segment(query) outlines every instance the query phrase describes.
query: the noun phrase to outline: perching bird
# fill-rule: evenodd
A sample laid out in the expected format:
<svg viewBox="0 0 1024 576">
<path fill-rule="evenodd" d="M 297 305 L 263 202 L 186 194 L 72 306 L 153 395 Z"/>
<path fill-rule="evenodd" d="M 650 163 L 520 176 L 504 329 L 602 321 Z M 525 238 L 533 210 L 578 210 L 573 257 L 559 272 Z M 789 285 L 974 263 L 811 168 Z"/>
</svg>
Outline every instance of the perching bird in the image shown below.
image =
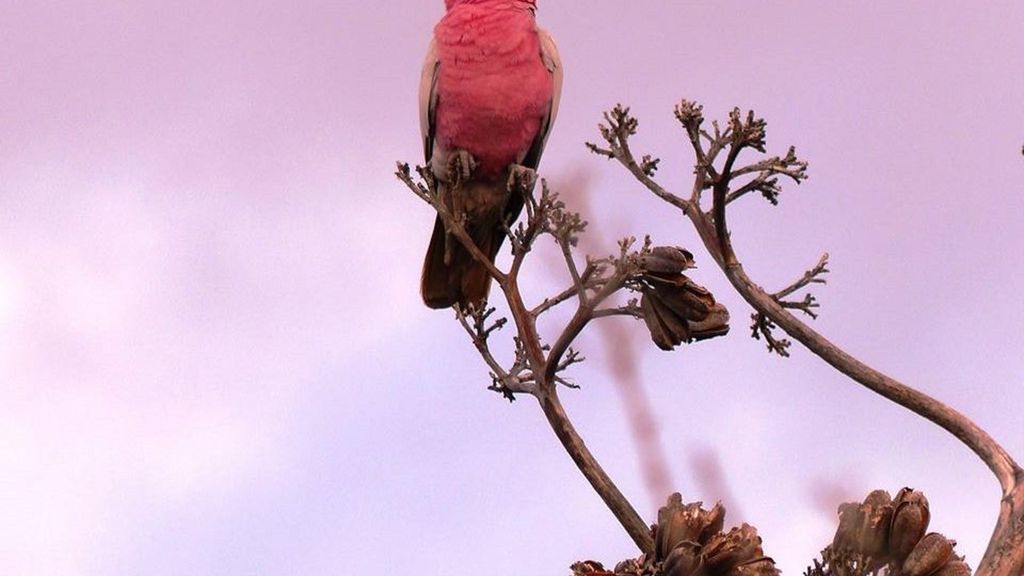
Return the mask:
<svg viewBox="0 0 1024 576">
<path fill-rule="evenodd" d="M 557 112 L 562 80 L 561 64 L 554 41 L 535 21 L 536 0 L 446 0 L 447 12 L 436 26 L 423 69 L 420 87 L 420 116 L 425 158 L 438 183 L 441 197 L 448 207 L 465 214 L 466 229 L 483 254 L 494 260 L 509 228 L 522 210 L 523 198 L 508 191 L 508 180 L 516 165 L 535 170 Z M 441 218 L 437 216 L 424 264 L 420 289 L 425 303 L 432 308 L 477 305 L 488 296 L 491 279 L 484 265 L 474 259 L 455 237 L 447 233 Z M 452 157 L 460 159 L 464 172 L 468 153 L 476 165 L 462 184 L 457 199 L 451 192 L 454 184 L 448 181 Z"/>
</svg>

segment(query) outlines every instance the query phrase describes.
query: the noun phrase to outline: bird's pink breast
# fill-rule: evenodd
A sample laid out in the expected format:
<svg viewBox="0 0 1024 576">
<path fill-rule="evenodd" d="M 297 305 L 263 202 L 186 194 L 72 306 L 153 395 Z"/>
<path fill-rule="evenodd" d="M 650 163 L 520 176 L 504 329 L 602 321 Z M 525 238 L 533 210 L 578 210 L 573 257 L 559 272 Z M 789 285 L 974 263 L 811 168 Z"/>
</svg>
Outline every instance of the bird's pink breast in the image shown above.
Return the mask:
<svg viewBox="0 0 1024 576">
<path fill-rule="evenodd" d="M 445 149 L 462 149 L 471 153 L 479 163 L 478 170 L 485 176 L 497 177 L 511 164 L 520 160 L 538 135 L 552 98 L 552 79 L 540 56 L 540 45 L 532 13 L 523 10 L 497 9 L 485 6 L 465 5 L 448 12 L 435 29 L 440 60 L 437 90 L 438 99 L 435 118 L 437 143 Z"/>
</svg>

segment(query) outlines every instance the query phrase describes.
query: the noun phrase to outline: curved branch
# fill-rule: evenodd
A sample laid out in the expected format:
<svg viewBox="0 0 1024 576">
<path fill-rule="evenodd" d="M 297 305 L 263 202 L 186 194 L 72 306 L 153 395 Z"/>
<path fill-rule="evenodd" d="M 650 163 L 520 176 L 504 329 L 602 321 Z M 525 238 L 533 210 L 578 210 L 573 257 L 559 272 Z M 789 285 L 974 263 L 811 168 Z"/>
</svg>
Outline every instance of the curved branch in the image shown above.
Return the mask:
<svg viewBox="0 0 1024 576">
<path fill-rule="evenodd" d="M 609 141 L 609 153 L 640 180 L 650 191 L 681 209 L 694 226 L 706 248 L 734 287 L 753 308 L 773 321 L 788 334 L 842 373 L 869 389 L 939 425 L 959 439 L 980 457 L 996 476 L 1006 497 L 1018 486 L 1018 475 L 1024 475 L 1021 468 L 993 438 L 964 415 L 922 392 L 908 386 L 868 366 L 833 344 L 789 312 L 772 296 L 755 283 L 747 276 L 734 252 L 726 225 L 725 210 L 728 186 L 728 172 L 723 170 L 715 187 L 711 218 L 697 206 L 681 199 L 636 170 L 637 164 L 626 142 L 631 134 L 615 125 L 610 133 L 617 138 Z M 695 116 L 697 122 L 687 118 L 683 125 L 692 133 L 701 119 Z M 699 158 L 703 153 L 698 140 L 695 146 Z M 699 163 L 697 169 L 699 179 L 703 167 Z"/>
<path fill-rule="evenodd" d="M 557 395 L 557 388 L 553 386 L 543 390 L 536 396 L 552 429 L 575 463 L 642 552 L 646 554 L 653 552 L 654 544 L 650 530 L 636 511 L 603 470 L 576 431 L 564 410 Z"/>
<path fill-rule="evenodd" d="M 731 265 L 721 265 L 722 269 L 732 285 L 753 308 L 773 321 L 789 335 L 836 369 L 872 391 L 914 412 L 941 427 L 956 437 L 981 458 L 998 480 L 1003 493 L 998 521 L 976 574 L 992 576 L 1021 576 L 1024 572 L 1024 471 L 995 439 L 963 414 L 926 394 L 908 386 L 863 363 L 834 344 L 793 315 L 747 276 L 739 262 Z M 700 229 L 708 227 L 705 220 L 691 217 L 691 221 Z M 700 232 L 702 239 L 713 234 L 709 229 Z"/>
<path fill-rule="evenodd" d="M 788 311 L 774 298 L 749 278 L 738 261 L 721 266 L 727 278 L 740 295 L 758 312 L 768 317 L 793 338 L 842 373 L 876 393 L 916 413 L 938 425 L 958 438 L 980 457 L 996 476 L 1006 497 L 1014 489 L 1020 468 L 998 442 L 963 414 L 922 392 L 906 385 L 865 364 L 832 343 Z M 718 240 L 733 254 L 727 230 L 725 238 Z M 691 218 L 691 222 L 699 229 L 707 224 L 703 219 Z M 701 232 L 702 239 L 707 235 Z"/>
<path fill-rule="evenodd" d="M 635 132 L 636 120 L 628 115 L 628 109 L 617 108 L 607 119 L 613 124 L 609 129 L 602 126 L 602 134 L 609 143 L 609 149 L 594 149 L 598 153 L 616 159 L 652 192 L 682 210 L 693 224 L 706 248 L 739 294 L 761 315 L 770 320 L 834 368 L 870 390 L 906 408 L 939 426 L 956 437 L 975 453 L 995 475 L 1003 492 L 999 518 L 977 574 L 989 576 L 1021 576 L 1024 572 L 1024 471 L 996 440 L 963 414 L 922 392 L 906 385 L 865 364 L 832 343 L 788 311 L 776 295 L 769 294 L 747 276 L 734 252 L 726 223 L 726 205 L 730 201 L 729 180 L 738 173 L 760 171 L 762 167 L 757 165 L 732 172 L 731 161 L 739 148 L 746 146 L 763 152 L 763 121 L 754 121 L 751 113 L 747 125 L 755 129 L 747 137 L 725 142 L 727 134 L 720 134 L 717 125 L 714 139 L 708 136 L 711 146 L 706 154 L 700 139 L 701 107 L 684 100 L 675 113 L 687 131 L 697 157 L 695 191 L 690 201 L 682 201 L 639 170 L 626 141 Z M 714 197 L 710 215 L 701 209 L 699 191 L 705 189 L 705 174 L 711 175 Z M 773 169 L 794 179 L 797 183 L 805 177 L 806 162 L 798 161 L 792 149 L 783 163 L 798 168 L 790 174 Z M 716 178 L 709 165 L 723 144 L 730 146 L 730 157 Z M 731 127 L 744 127 L 736 122 L 737 114 L 734 110 Z"/>
<path fill-rule="evenodd" d="M 610 277 L 598 293 L 585 301 L 581 300 L 576 312 L 552 347 L 548 356 L 547 365 L 543 381 L 553 382 L 555 374 L 562 356 L 569 348 L 572 343 L 585 327 L 594 317 L 595 309 L 622 286 L 625 276 L 624 272 L 620 269 Z"/>
</svg>

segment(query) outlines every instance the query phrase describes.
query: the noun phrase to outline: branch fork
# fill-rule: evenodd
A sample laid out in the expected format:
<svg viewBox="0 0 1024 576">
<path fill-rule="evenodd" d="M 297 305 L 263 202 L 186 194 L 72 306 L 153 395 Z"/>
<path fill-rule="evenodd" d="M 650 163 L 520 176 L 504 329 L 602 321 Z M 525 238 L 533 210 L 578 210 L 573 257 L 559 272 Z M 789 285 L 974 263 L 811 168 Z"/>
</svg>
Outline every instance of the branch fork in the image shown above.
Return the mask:
<svg viewBox="0 0 1024 576">
<path fill-rule="evenodd" d="M 623 306 L 612 303 L 612 297 L 622 289 L 643 293 L 646 299 L 648 292 L 671 293 L 670 288 L 651 288 L 653 263 L 664 266 L 665 255 L 647 239 L 637 249 L 634 237 L 621 240 L 617 254 L 598 258 L 588 257 L 581 269 L 573 252 L 588 223 L 567 207 L 542 179 L 539 196 L 534 194 L 534 177 L 514 171 L 509 179 L 510 193 L 523 195 L 525 221 L 506 230 L 512 245 L 513 260 L 507 272 L 496 269 L 473 243 L 455 207 L 449 207 L 439 197 L 434 176 L 428 168 L 416 168 L 417 179 L 408 165 L 399 164 L 396 177 L 437 212 L 452 236 L 478 260 L 488 263 L 488 270 L 509 305 L 509 314 L 516 329 L 514 361 L 505 368 L 491 351 L 491 338 L 509 323 L 507 318 L 495 318 L 495 308 L 483 303 L 456 310 L 456 317 L 490 370 L 491 389 L 510 400 L 527 393 L 537 399 L 554 432 L 583 474 L 609 507 L 642 552 L 649 552 L 653 545 L 650 529 L 593 457 L 563 410 L 558 395 L 558 387 L 579 388 L 567 374 L 571 367 L 586 360 L 573 345 L 580 333 L 595 319 L 625 315 L 651 322 L 635 299 Z M 519 276 L 524 263 L 540 236 L 551 236 L 561 253 L 571 283 L 566 289 L 528 308 L 519 289 Z M 571 300 L 576 300 L 575 313 L 550 344 L 543 341 L 536 328 L 539 316 Z M 728 313 L 709 321 L 707 312 L 686 319 L 707 324 L 692 331 L 705 338 L 727 332 Z M 711 295 L 688 280 L 684 288 L 704 298 L 697 303 L 714 307 Z M 468 176 L 462 172 L 465 162 L 451 167 L 447 182 L 457 184 Z M 681 270 L 693 262 L 691 256 L 677 271 L 662 271 L 662 282 L 679 282 Z M 657 160 L 644 159 L 645 170 L 653 173 Z M 677 342 L 701 339 L 687 331 Z M 671 303 L 673 296 L 662 296 Z"/>
</svg>

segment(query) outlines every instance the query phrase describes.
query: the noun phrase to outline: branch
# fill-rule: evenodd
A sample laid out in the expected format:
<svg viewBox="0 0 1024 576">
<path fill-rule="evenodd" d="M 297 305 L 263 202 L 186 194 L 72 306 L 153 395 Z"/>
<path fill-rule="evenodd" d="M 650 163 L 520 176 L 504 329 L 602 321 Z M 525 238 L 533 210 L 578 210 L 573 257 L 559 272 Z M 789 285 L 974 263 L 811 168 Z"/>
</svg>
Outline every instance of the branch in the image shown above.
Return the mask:
<svg viewBox="0 0 1024 576">
<path fill-rule="evenodd" d="M 397 166 L 396 177 L 401 181 L 415 194 L 430 205 L 442 219 L 448 232 L 454 235 L 458 241 L 462 244 L 475 260 L 485 266 L 492 278 L 502 287 L 507 283 L 507 276 L 497 268 L 490 259 L 483 254 L 466 230 L 464 224 L 464 215 L 455 215 L 440 198 L 436 188 L 436 180 L 429 169 L 417 166 L 416 170 L 424 183 L 418 183 L 414 181 L 408 164 L 399 162 Z"/>
<path fill-rule="evenodd" d="M 589 261 L 582 273 L 578 271 L 572 253 L 577 237 L 587 225 L 578 214 L 565 209 L 564 204 L 542 182 L 542 193 L 538 202 L 533 196 L 532 175 L 514 168 L 509 184 L 509 193 L 522 193 L 527 219 L 515 231 L 507 230 L 513 246 L 513 262 L 507 274 L 498 270 L 478 248 L 466 232 L 460 215 L 454 214 L 439 197 L 434 176 L 428 169 L 416 168 L 423 182 L 414 181 L 408 166 L 400 163 L 396 175 L 415 194 L 433 207 L 444 222 L 446 227 L 467 249 L 475 260 L 486 265 L 489 273 L 494 277 L 507 301 L 516 330 L 515 342 L 516 358 L 511 368 L 504 369 L 490 351 L 489 337 L 505 325 L 505 318 L 489 323 L 494 308 L 477 309 L 471 306 L 468 312 L 456 310 L 457 319 L 472 339 L 474 345 L 490 369 L 492 382 L 490 389 L 498 391 L 511 400 L 519 393 L 532 394 L 537 398 L 553 431 L 577 466 L 643 553 L 651 553 L 654 541 L 647 525 L 605 472 L 579 436 L 561 405 L 557 393 L 559 384 L 571 387 L 577 386 L 560 374 L 572 365 L 583 361 L 583 357 L 569 345 L 590 319 L 595 308 L 624 284 L 628 269 L 621 263 L 628 245 L 623 245 L 622 254 L 611 274 L 606 276 L 604 261 Z M 531 309 L 524 303 L 518 284 L 518 277 L 525 257 L 541 234 L 551 234 L 560 247 L 573 283 L 571 287 Z M 536 327 L 536 317 L 573 296 L 580 297 L 577 313 L 552 348 L 543 345 Z M 648 159 L 644 162 L 650 170 L 657 163 Z M 591 298 L 587 290 L 596 292 Z M 458 178 L 449 179 L 458 185 Z"/>
<path fill-rule="evenodd" d="M 609 143 L 608 149 L 591 146 L 595 152 L 616 159 L 653 193 L 681 209 L 691 221 L 702 241 L 735 289 L 756 311 L 754 331 L 770 338 L 770 326 L 776 325 L 836 369 L 870 390 L 916 413 L 951 433 L 978 455 L 999 481 L 1004 497 L 999 521 L 978 574 L 1017 576 L 1016 571 L 1024 570 L 1024 471 L 994 439 L 964 415 L 937 400 L 882 373 L 859 361 L 796 318 L 787 308 L 797 308 L 809 313 L 810 302 L 803 306 L 786 305 L 779 299 L 804 286 L 796 286 L 806 279 L 805 285 L 814 281 L 813 270 L 796 284 L 775 294 L 769 294 L 747 276 L 733 248 L 726 223 L 726 206 L 729 201 L 731 179 L 739 175 L 774 170 L 772 160 L 732 171 L 732 164 L 742 148 L 749 147 L 764 152 L 764 123 L 749 114 L 746 122 L 739 121 L 738 110 L 730 114 L 730 128 L 721 133 L 716 123 L 714 137 L 701 131 L 702 114 L 698 105 L 684 101 L 677 109 L 677 115 L 689 135 L 696 154 L 696 173 L 695 192 L 705 188 L 705 174 L 715 174 L 711 165 L 720 149 L 729 149 L 728 157 L 717 178 L 711 177 L 715 194 L 710 216 L 699 208 L 699 193 L 692 194 L 690 201 L 685 201 L 660 186 L 649 176 L 640 172 L 628 146 L 628 138 L 636 132 L 637 121 L 619 106 L 606 120 L 614 118 L 615 124 L 610 128 L 602 127 L 602 134 Z M 798 182 L 805 177 L 806 164 L 797 160 L 794 154 L 787 154 L 788 175 Z M 706 151 L 701 137 L 711 142 Z M 736 191 L 732 195 L 733 201 L 743 195 Z M 775 343 L 783 349 L 789 344 Z"/>
<path fill-rule="evenodd" d="M 806 294 L 801 301 L 784 300 L 788 296 L 813 283 L 825 284 L 826 280 L 822 277 L 829 272 L 828 265 L 829 256 L 826 252 L 813 268 L 805 272 L 801 278 L 785 288 L 771 295 L 783 308 L 800 311 L 813 319 L 817 319 L 817 314 L 814 309 L 820 307 L 815 298 L 812 294 Z M 751 327 L 753 338 L 758 339 L 764 338 L 769 352 L 777 354 L 782 357 L 790 357 L 789 350 L 791 343 L 788 339 L 775 337 L 774 331 L 778 326 L 763 313 L 758 312 L 751 315 L 753 323 Z"/>
<path fill-rule="evenodd" d="M 456 306 L 455 311 L 457 319 L 470 336 L 475 347 L 491 370 L 492 385 L 488 389 L 498 392 L 511 401 L 515 399 L 515 394 L 533 394 L 536 390 L 536 382 L 529 378 L 524 378 L 520 376 L 526 369 L 525 360 L 519 353 L 519 346 L 517 346 L 517 358 L 511 370 L 505 370 L 491 353 L 488 343 L 489 336 L 494 332 L 504 327 L 507 322 L 507 318 L 500 318 L 488 327 L 487 322 L 489 318 L 495 311 L 494 307 L 480 310 L 473 307 L 468 315 Z"/>
<path fill-rule="evenodd" d="M 654 542 L 649 529 L 643 520 L 599 465 L 575 429 L 561 404 L 554 386 L 540 392 L 536 396 L 551 427 L 577 466 L 619 521 L 643 554 L 650 554 L 654 548 Z"/>
<path fill-rule="evenodd" d="M 595 309 L 612 294 L 622 288 L 630 274 L 626 261 L 628 249 L 634 241 L 631 237 L 620 242 L 620 256 L 615 261 L 615 269 L 612 275 L 604 281 L 603 285 L 592 298 L 581 298 L 576 312 L 553 345 L 549 354 L 545 380 L 553 378 L 560 359 L 575 339 L 588 323 L 592 320 Z"/>
<path fill-rule="evenodd" d="M 604 148 L 589 142 L 585 144 L 592 152 L 620 162 L 638 179 L 663 200 L 679 208 L 685 213 L 690 208 L 688 202 L 664 189 L 653 180 L 653 170 L 647 169 L 635 160 L 629 147 L 628 138 L 637 132 L 637 122 L 629 113 L 629 109 L 618 104 L 613 110 L 604 114 L 607 125 L 603 124 L 599 125 L 599 130 L 610 147 Z"/>
<path fill-rule="evenodd" d="M 581 289 L 588 289 L 593 288 L 592 280 L 595 275 L 600 273 L 600 268 L 598 264 L 589 261 L 582 274 L 579 275 L 580 282 L 573 285 L 553 297 L 547 298 L 530 312 L 536 318 L 545 312 L 581 293 Z"/>
</svg>

